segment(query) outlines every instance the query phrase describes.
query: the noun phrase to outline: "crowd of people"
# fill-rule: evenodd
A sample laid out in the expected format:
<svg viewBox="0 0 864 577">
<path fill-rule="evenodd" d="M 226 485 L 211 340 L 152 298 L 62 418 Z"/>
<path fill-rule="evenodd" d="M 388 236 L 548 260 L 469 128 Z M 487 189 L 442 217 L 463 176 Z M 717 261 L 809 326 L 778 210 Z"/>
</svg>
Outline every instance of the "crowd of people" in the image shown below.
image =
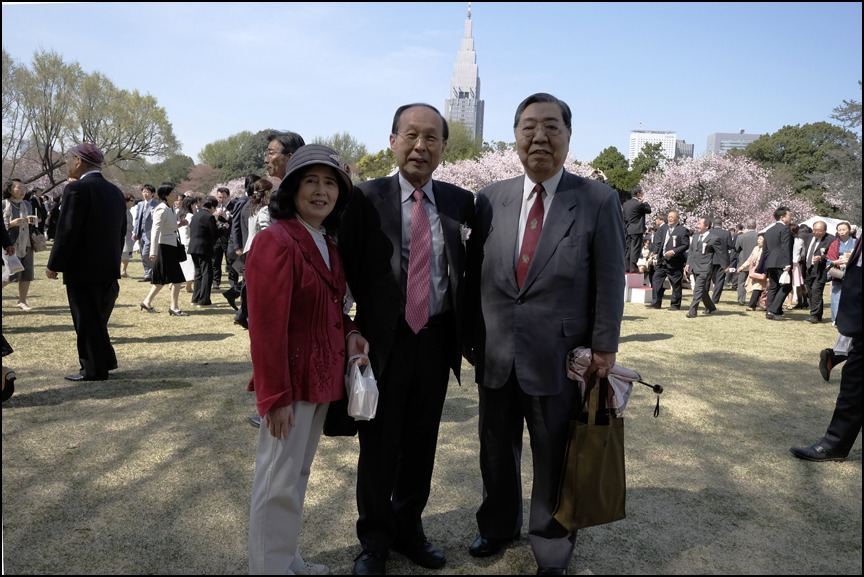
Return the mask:
<svg viewBox="0 0 864 577">
<path fill-rule="evenodd" d="M 774 215 L 775 223 L 757 231 L 754 218 L 728 229 L 721 228 L 711 216 L 700 217 L 692 229 L 682 226 L 678 210 L 670 210 L 666 216 L 656 215 L 654 226 L 648 226 L 642 237 L 642 247 L 635 261 L 633 253 L 624 250 L 625 266 L 644 276 L 643 285 L 652 287 L 651 300 L 646 306 L 660 310 L 667 287 L 672 294 L 668 310 L 681 310 L 682 288 L 688 285 L 693 291 L 693 301 L 685 317 L 696 318 L 701 303 L 704 315 L 712 315 L 725 287 L 736 292 L 738 305 L 750 311 L 762 310 L 768 320 L 788 320 L 783 311 L 800 309 L 810 311 L 805 321 L 815 324 L 823 321 L 825 284 L 831 282 L 830 313 L 832 324 L 836 324 L 844 271 L 858 236 L 850 223 L 843 221 L 836 224 L 836 236 L 828 233 L 826 221 L 817 220 L 810 229 L 806 224 L 793 224 L 791 211 L 779 206 Z M 627 211 L 624 202 L 624 219 L 643 220 L 651 209 L 641 200 L 641 193 L 633 198 L 643 209 Z M 639 230 L 638 222 L 632 230 Z"/>
<path fill-rule="evenodd" d="M 186 316 L 179 299 L 185 285 L 195 307 L 212 306 L 211 291 L 221 288 L 223 271 L 229 283 L 222 295 L 237 311 L 234 322 L 248 329 L 253 371 L 247 388 L 255 394 L 258 435 L 248 533 L 250 574 L 328 574 L 328 567 L 306 561 L 299 550 L 305 494 L 323 427 L 345 393 L 344 377 L 349 360 L 373 368 L 379 390 L 376 418 L 355 423 L 359 442 L 356 495 L 358 552 L 352 574 L 383 575 L 391 551 L 428 570 L 446 567 L 446 553 L 427 538 L 422 517 L 430 495 L 440 423 L 451 372 L 459 380 L 463 358 L 473 365 L 478 388 L 481 491 L 478 495 L 477 535 L 466 551 L 479 558 L 497 555 L 523 534 L 522 430 L 527 426 L 533 460 L 527 537 L 540 575 L 566 575 L 578 534 L 554 519 L 571 422 L 584 412 L 583 400 L 564 370 L 568 352 L 590 346 L 589 374 L 603 379 L 615 366 L 624 307 L 625 273 L 641 273 L 652 288 L 651 307 L 661 309 L 667 281 L 671 290 L 670 310 L 681 310 L 685 281 L 694 289 L 687 318 L 713 313 L 728 280 L 742 306 L 764 307 L 768 320 L 784 319 L 784 303 L 810 308 L 812 322 L 821 322 L 826 269 L 841 286 L 838 329 L 852 339 L 842 374 L 837 413 L 824 439 L 810 447 L 791 449 L 797 457 L 813 460 L 844 459 L 860 430 L 861 251 L 847 222 L 832 239 L 821 221 L 808 233 L 790 228 L 791 212 L 780 206 L 775 223 L 758 233 L 752 221 L 728 231 L 706 214 L 689 230 L 674 209 L 645 227 L 651 209 L 638 189 L 626 203 L 600 179 L 584 179 L 563 169 L 572 133 L 570 106 L 549 93 L 534 93 L 518 104 L 513 120 L 516 149 L 525 173 L 472 192 L 432 178 L 448 142 L 449 124 L 436 108 L 423 102 L 398 107 L 388 137 L 399 169 L 392 175 L 355 185 L 339 153 L 288 131 L 270 134 L 264 156 L 268 178 L 250 174 L 240 199 L 220 187 L 212 198 L 180 193 L 173 182 L 142 186 L 139 204 L 102 176 L 103 152 L 89 143 L 67 151 L 68 175 L 45 276 L 54 280 L 62 272 L 77 337 L 80 370 L 66 377 L 70 381 L 104 380 L 119 364 L 108 334 L 108 322 L 136 242 L 150 289 L 139 305 L 142 313 L 157 314 L 155 299 L 165 285 L 170 285 L 169 316 Z M 36 206 L 25 201 L 22 182 L 4 185 L 4 253 L 21 258 L 18 307 L 28 311 L 27 288 L 34 275 L 27 227 L 41 223 Z"/>
</svg>

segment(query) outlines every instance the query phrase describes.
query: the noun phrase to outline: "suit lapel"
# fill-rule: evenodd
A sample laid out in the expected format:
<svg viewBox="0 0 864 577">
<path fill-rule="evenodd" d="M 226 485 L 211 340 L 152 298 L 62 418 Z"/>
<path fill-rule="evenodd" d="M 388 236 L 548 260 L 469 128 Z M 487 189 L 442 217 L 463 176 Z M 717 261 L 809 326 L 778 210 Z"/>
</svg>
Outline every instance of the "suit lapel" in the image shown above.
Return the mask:
<svg viewBox="0 0 864 577">
<path fill-rule="evenodd" d="M 458 265 L 462 260 L 462 254 L 463 248 L 461 242 L 460 222 L 452 216 L 458 214 L 456 207 L 451 203 L 451 198 L 442 191 L 433 181 L 433 189 L 435 197 L 437 210 L 444 240 L 446 257 L 448 265 L 448 276 L 450 287 L 455 289 L 458 282 L 458 276 L 457 271 L 461 270 Z"/>
<path fill-rule="evenodd" d="M 496 220 L 502 221 L 502 226 L 497 227 L 496 234 L 502 237 L 497 245 L 501 247 L 501 260 L 499 265 L 504 272 L 515 293 L 519 291 L 516 279 L 515 264 L 518 229 L 521 207 L 522 192 L 524 177 L 518 177 L 503 185 L 499 201 L 501 218 Z"/>
<path fill-rule="evenodd" d="M 401 202 L 401 192 L 397 173 L 387 183 L 387 187 L 379 190 L 374 201 L 380 220 L 381 230 L 390 241 L 393 247 L 393 251 L 390 257 L 391 270 L 398 286 L 401 286 L 402 264 L 402 225 Z"/>
<path fill-rule="evenodd" d="M 304 225 L 298 219 L 288 219 L 286 220 L 277 220 L 276 222 L 282 224 L 289 235 L 297 241 L 302 255 L 307 262 L 331 288 L 339 289 L 334 273 L 327 266 L 310 232 L 306 230 Z M 336 252 L 329 239 L 327 244 L 332 268 L 333 266 L 335 271 L 335 264 L 338 263 L 338 258 L 335 258 Z"/>
</svg>

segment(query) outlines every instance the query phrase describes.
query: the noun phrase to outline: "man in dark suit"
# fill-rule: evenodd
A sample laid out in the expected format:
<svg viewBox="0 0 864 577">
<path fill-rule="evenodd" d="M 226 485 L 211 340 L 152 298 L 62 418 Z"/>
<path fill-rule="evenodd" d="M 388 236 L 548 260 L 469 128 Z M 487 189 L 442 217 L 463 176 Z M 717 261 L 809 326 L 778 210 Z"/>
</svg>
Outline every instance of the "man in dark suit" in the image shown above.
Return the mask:
<svg viewBox="0 0 864 577">
<path fill-rule="evenodd" d="M 786 320 L 783 311 L 783 303 L 791 291 L 791 281 L 783 284 L 779 282 L 783 272 L 791 272 L 793 240 L 789 225 L 792 215 L 786 207 L 780 206 L 774 212 L 775 223 L 765 230 L 764 237 L 765 267 L 769 282 L 766 298 L 766 318 L 770 320 Z"/>
<path fill-rule="evenodd" d="M 847 264 L 836 320 L 837 328 L 840 333 L 852 339 L 847 358 L 842 370 L 840 388 L 832 418 L 826 433 L 821 440 L 808 447 L 790 448 L 792 454 L 801 459 L 816 461 L 834 461 L 846 459 L 862 428 L 862 367 L 862 345 L 864 337 L 862 302 L 862 241 L 859 237 Z"/>
<path fill-rule="evenodd" d="M 192 304 L 200 306 L 208 306 L 212 304 L 210 295 L 213 279 L 212 256 L 216 239 L 219 233 L 214 215 L 216 207 L 216 200 L 211 197 L 204 200 L 203 204 L 192 217 L 189 227 L 190 238 L 188 252 L 192 259 L 194 266 L 194 278 Z"/>
<path fill-rule="evenodd" d="M 446 564 L 444 553 L 425 538 L 421 517 L 429 496 L 439 425 L 451 369 L 458 379 L 461 365 L 465 246 L 474 215 L 473 195 L 468 191 L 430 178 L 440 161 L 448 136 L 448 125 L 437 109 L 425 103 L 402 105 L 395 113 L 389 141 L 399 168 L 397 175 L 360 183 L 343 219 L 338 241 L 348 284 L 357 305 L 355 321 L 370 344 L 370 359 L 378 380 L 379 396 L 376 419 L 357 423 L 360 448 L 357 477 L 358 537 L 363 550 L 354 563 L 353 574 L 385 574 L 385 562 L 390 548 L 407 556 L 415 564 L 437 570 Z"/>
<path fill-rule="evenodd" d="M 56 279 L 61 271 L 77 336 L 80 372 L 65 376 L 70 381 L 107 380 L 109 371 L 117 368 L 117 359 L 108 335 L 108 324 L 119 290 L 121 252 L 125 243 L 126 229 L 126 202 L 120 189 L 106 180 L 99 169 L 104 160 L 103 154 L 94 144 L 82 143 L 70 149 L 66 158 L 68 175 L 75 180 L 66 186 L 54 243 L 46 268 L 46 277 Z"/>
<path fill-rule="evenodd" d="M 626 272 L 633 273 L 639 273 L 637 262 L 641 254 L 644 234 L 646 230 L 645 223 L 645 217 L 652 212 L 650 205 L 643 201 L 644 193 L 641 186 L 637 185 L 631 192 L 632 197 L 622 204 L 622 209 L 626 232 L 625 255 Z"/>
<path fill-rule="evenodd" d="M 155 187 L 150 184 L 145 184 L 141 186 L 142 202 L 136 207 L 136 217 L 134 222 L 132 239 L 139 242 L 139 249 L 141 257 L 144 275 L 141 281 L 149 283 L 152 279 L 152 268 L 153 264 L 150 260 L 149 256 L 150 250 L 150 238 L 152 226 L 152 211 L 158 204 Z"/>
<path fill-rule="evenodd" d="M 700 217 L 694 230 L 696 233 L 691 240 L 687 263 L 684 269 L 684 274 L 688 275 L 692 272 L 694 276 L 693 300 L 686 316 L 690 318 L 696 317 L 700 301 L 705 307 L 704 315 L 710 315 L 716 311 L 716 306 L 709 294 L 710 284 L 716 270 L 714 264 L 715 256 L 719 255 L 719 266 L 724 268 L 728 266 L 728 252 L 722 249 L 724 245 L 719 235 L 714 234 L 711 217 Z"/>
<path fill-rule="evenodd" d="M 730 231 L 722 226 L 722 223 L 712 220 L 712 234 L 720 239 L 720 249 L 714 253 L 712 278 L 714 285 L 711 297 L 714 304 L 719 303 L 726 281 L 730 266 L 734 266 L 732 263 L 732 255 L 734 247 L 734 243 Z"/>
<path fill-rule="evenodd" d="M 227 265 L 227 252 L 230 233 L 230 221 L 232 214 L 233 202 L 230 191 L 227 187 L 218 187 L 215 195 L 218 203 L 214 215 L 218 226 L 219 234 L 214 244 L 213 255 L 213 270 L 214 278 L 213 287 L 218 289 L 221 283 L 222 273 L 222 267 L 223 255 Z"/>
<path fill-rule="evenodd" d="M 533 456 L 533 475 L 528 536 L 540 574 L 565 574 L 573 552 L 576 534 L 553 519 L 571 421 L 580 411 L 578 387 L 566 377 L 567 352 L 579 346 L 591 347 L 594 356 L 589 371 L 605 377 L 615 363 L 624 303 L 623 220 L 617 193 L 601 182 L 572 175 L 563 169 L 572 132 L 570 106 L 548 93 L 530 95 L 517 107 L 514 123 L 517 151 L 526 175 L 492 184 L 478 193 L 476 226 L 469 245 L 469 267 L 466 277 L 469 293 L 467 310 L 475 313 L 475 322 L 466 329 L 467 357 L 474 360 L 479 393 L 480 464 L 484 497 L 476 515 L 480 534 L 468 550 L 473 557 L 493 556 L 520 536 L 523 519 L 521 471 L 523 424 L 527 422 Z"/>
<path fill-rule="evenodd" d="M 834 235 L 827 234 L 827 224 L 823 221 L 816 221 L 813 225 L 811 238 L 805 245 L 805 283 L 808 292 L 810 305 L 810 316 L 806 319 L 813 324 L 821 322 L 824 309 L 823 295 L 826 282 L 826 260 L 825 255 L 830 245 L 835 239 Z"/>
<path fill-rule="evenodd" d="M 735 237 L 734 251 L 736 256 L 738 282 L 737 287 L 737 301 L 740 306 L 747 306 L 747 294 L 746 283 L 749 273 L 749 269 L 742 271 L 740 269 L 750 256 L 753 250 L 757 246 L 758 233 L 755 229 L 756 225 L 755 219 L 750 219 L 746 220 L 744 230 Z"/>
<path fill-rule="evenodd" d="M 662 305 L 663 295 L 665 291 L 664 282 L 668 276 L 672 293 L 669 310 L 680 310 L 682 298 L 682 281 L 690 240 L 688 229 L 680 224 L 678 210 L 671 210 L 667 216 L 668 222 L 658 229 L 652 250 L 657 256 L 657 266 L 652 283 L 654 300 L 649 306 L 660 309 Z"/>
</svg>

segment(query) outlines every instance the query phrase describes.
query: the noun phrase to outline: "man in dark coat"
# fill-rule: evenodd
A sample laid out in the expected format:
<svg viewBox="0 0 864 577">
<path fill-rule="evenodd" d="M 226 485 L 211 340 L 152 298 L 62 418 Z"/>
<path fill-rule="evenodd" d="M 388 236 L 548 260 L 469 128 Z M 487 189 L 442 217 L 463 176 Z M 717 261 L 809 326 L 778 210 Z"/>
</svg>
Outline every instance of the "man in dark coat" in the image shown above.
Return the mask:
<svg viewBox="0 0 864 577">
<path fill-rule="evenodd" d="M 71 381 L 107 380 L 109 371 L 117 368 L 117 359 L 108 334 L 108 324 L 119 290 L 121 252 L 125 242 L 127 221 L 124 195 L 119 188 L 106 180 L 99 169 L 104 160 L 102 152 L 93 144 L 83 143 L 70 149 L 66 159 L 68 176 L 74 179 L 65 188 L 54 244 L 46 268 L 46 277 L 56 279 L 61 271 L 76 332 L 80 371 L 64 377 Z"/>
<path fill-rule="evenodd" d="M 696 317 L 700 301 L 705 307 L 704 315 L 710 315 L 716 311 L 716 307 L 711 298 L 709 292 L 710 285 L 715 268 L 714 263 L 715 255 L 719 256 L 720 264 L 723 268 L 728 267 L 728 252 L 722 249 L 724 245 L 720 237 L 713 232 L 711 218 L 702 216 L 699 220 L 695 229 L 696 233 L 691 240 L 687 263 L 683 273 L 688 276 L 692 270 L 694 277 L 693 300 L 686 316 L 690 318 Z"/>
<path fill-rule="evenodd" d="M 194 276 L 192 304 L 200 306 L 208 306 L 212 304 L 210 296 L 213 280 L 213 266 L 212 262 L 214 246 L 219 233 L 214 214 L 217 202 L 214 198 L 207 198 L 202 205 L 192 217 L 189 227 L 190 236 L 188 252 L 192 259 L 194 266 Z"/>
<path fill-rule="evenodd" d="M 785 320 L 782 305 L 791 291 L 791 281 L 781 284 L 780 280 L 783 272 L 791 272 L 792 260 L 793 240 L 789 225 L 792 216 L 790 211 L 785 207 L 780 206 L 774 213 L 775 223 L 766 229 L 764 233 L 764 239 L 765 267 L 769 282 L 766 300 L 766 319 L 771 320 Z"/>
<path fill-rule="evenodd" d="M 655 241 L 651 251 L 657 255 L 657 269 L 654 275 L 652 283 L 653 288 L 652 292 L 654 299 L 649 306 L 660 309 L 662 305 L 665 280 L 668 276 L 672 293 L 669 310 L 680 310 L 682 298 L 682 286 L 683 274 L 690 242 L 689 230 L 680 224 L 678 211 L 672 209 L 667 216 L 668 223 L 660 227 L 655 235 Z"/>
<path fill-rule="evenodd" d="M 650 205 L 643 201 L 644 192 L 638 184 L 632 191 L 632 198 L 623 203 L 622 207 L 625 229 L 625 260 L 626 272 L 633 273 L 639 273 L 637 262 L 641 255 L 644 234 L 646 230 L 645 216 L 652 212 Z"/>
<path fill-rule="evenodd" d="M 813 233 L 809 241 L 805 245 L 805 265 L 806 269 L 805 282 L 809 296 L 810 308 L 810 315 L 807 320 L 813 324 L 821 322 L 824 309 L 823 295 L 826 282 L 826 261 L 825 255 L 835 236 L 827 233 L 827 224 L 823 221 L 818 221 L 813 224 Z"/>
<path fill-rule="evenodd" d="M 789 450 L 797 458 L 813 461 L 836 461 L 846 459 L 862 428 L 862 365 L 862 346 L 864 335 L 862 303 L 862 242 L 860 236 L 847 264 L 838 310 L 836 324 L 839 332 L 852 339 L 847 358 L 842 370 L 840 388 L 832 418 L 825 434 L 821 440 L 808 447 L 794 447 Z"/>
</svg>

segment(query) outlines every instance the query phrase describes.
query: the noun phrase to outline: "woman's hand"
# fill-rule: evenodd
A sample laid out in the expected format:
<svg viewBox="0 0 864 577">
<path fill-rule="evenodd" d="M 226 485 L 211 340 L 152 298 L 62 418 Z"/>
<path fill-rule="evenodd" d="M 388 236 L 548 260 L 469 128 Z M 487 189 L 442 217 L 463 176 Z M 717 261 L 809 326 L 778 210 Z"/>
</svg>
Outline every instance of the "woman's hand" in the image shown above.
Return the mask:
<svg viewBox="0 0 864 577">
<path fill-rule="evenodd" d="M 287 438 L 289 430 L 294 426 L 295 422 L 293 408 L 293 404 L 281 407 L 273 408 L 264 416 L 263 421 L 272 436 L 277 439 L 283 439 Z"/>
<path fill-rule="evenodd" d="M 155 255 L 150 255 L 149 258 L 150 262 L 155 263 L 157 259 L 157 256 Z"/>
</svg>

